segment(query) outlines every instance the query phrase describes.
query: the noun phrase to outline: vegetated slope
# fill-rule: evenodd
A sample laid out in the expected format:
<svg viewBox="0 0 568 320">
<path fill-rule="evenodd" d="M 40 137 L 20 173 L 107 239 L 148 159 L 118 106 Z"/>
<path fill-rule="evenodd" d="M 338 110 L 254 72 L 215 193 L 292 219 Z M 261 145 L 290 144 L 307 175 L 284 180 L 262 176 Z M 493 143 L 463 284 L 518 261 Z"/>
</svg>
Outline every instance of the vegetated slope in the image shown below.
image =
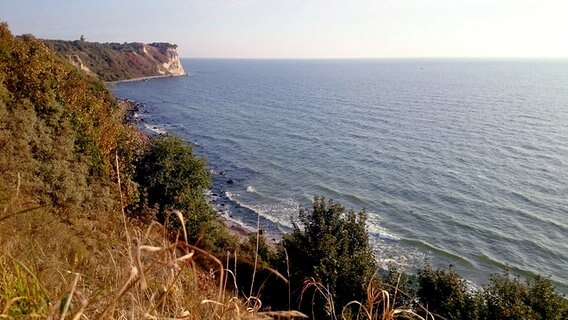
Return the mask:
<svg viewBox="0 0 568 320">
<path fill-rule="evenodd" d="M 77 319 L 84 317 L 97 319 L 134 318 L 233 319 L 258 308 L 249 309 L 225 289 L 223 266 L 210 254 L 187 243 L 188 237 L 172 238 L 168 235 L 176 231 L 137 217 L 150 218 L 155 210 L 146 206 L 140 193 L 149 188 L 143 182 L 137 184 L 135 163 L 147 150 L 167 153 L 151 159 L 167 169 L 157 168 L 152 184 L 162 183 L 167 187 L 174 185 L 180 191 L 171 197 L 185 218 L 175 217 L 178 228 L 180 219 L 187 221 L 188 230 L 208 227 L 208 240 L 213 233 L 217 244 L 223 229 L 206 225 L 211 213 L 200 186 L 183 179 L 184 173 L 206 186 L 209 177 L 204 164 L 193 156 L 192 149 L 173 137 L 161 137 L 155 141 L 141 134 L 135 126 L 123 122 L 126 104 L 116 100 L 102 82 L 67 63 L 50 50 L 45 43 L 31 36 L 13 37 L 6 23 L 0 24 L 0 318 L 38 318 Z M 215 269 L 203 271 L 194 262 L 199 252 L 212 259 Z M 126 206 L 136 207 L 129 214 L 123 210 Z M 164 180 L 159 178 L 164 174 L 173 178 Z"/>
<path fill-rule="evenodd" d="M 122 172 L 128 173 L 132 170 L 124 165 L 132 155 L 131 145 L 135 142 L 136 129 L 122 124 L 122 112 L 117 101 L 101 82 L 63 62 L 42 42 L 31 36 L 16 38 L 10 34 L 7 25 L 3 24 L 0 30 L 0 143 L 3 152 L 0 161 L 0 182 L 5 186 L 19 186 L 20 195 L 30 195 L 30 205 L 52 206 L 61 211 L 76 211 L 87 212 L 93 201 L 99 201 L 110 210 L 115 204 L 111 192 L 114 188 L 116 156 L 127 161 L 120 163 Z"/>
<path fill-rule="evenodd" d="M 137 43 L 100 43 L 83 41 L 43 40 L 61 57 L 86 72 L 96 76 L 105 81 L 112 81 L 125 80 L 143 77 L 175 75 L 183 75 L 185 72 L 180 62 L 177 50 L 177 45 L 166 43 L 153 43 L 149 44 Z"/>
<path fill-rule="evenodd" d="M 105 255 L 121 236 L 120 231 L 116 229 L 116 212 L 120 212 L 120 200 L 116 176 L 117 168 L 124 176 L 124 181 L 128 181 L 132 171 L 131 158 L 139 140 L 135 128 L 122 124 L 123 108 L 101 82 L 61 60 L 42 42 L 31 36 L 13 37 L 6 23 L 0 25 L 0 288 L 0 309 L 4 310 L 10 303 L 9 314 L 15 316 L 33 313 L 46 314 L 49 302 L 61 296 L 73 271 L 100 279 L 108 276 L 110 281 L 121 273 L 102 266 L 101 262 L 108 260 Z M 124 183 L 122 192 L 128 197 L 134 189 L 129 183 Z"/>
</svg>

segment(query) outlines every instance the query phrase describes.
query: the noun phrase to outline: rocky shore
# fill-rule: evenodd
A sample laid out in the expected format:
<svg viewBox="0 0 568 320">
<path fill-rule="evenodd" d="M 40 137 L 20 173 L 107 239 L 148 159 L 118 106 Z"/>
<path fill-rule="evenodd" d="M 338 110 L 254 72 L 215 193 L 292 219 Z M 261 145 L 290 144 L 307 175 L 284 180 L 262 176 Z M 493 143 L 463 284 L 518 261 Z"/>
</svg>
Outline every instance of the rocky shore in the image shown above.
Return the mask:
<svg viewBox="0 0 568 320">
<path fill-rule="evenodd" d="M 126 109 L 124 117 L 124 122 L 130 124 L 137 125 L 140 131 L 144 135 L 150 134 L 144 130 L 141 124 L 145 122 L 143 114 L 147 114 L 148 112 L 144 103 L 126 98 L 118 98 L 119 103 L 123 103 L 126 104 Z M 218 219 L 226 228 L 229 233 L 237 237 L 241 241 L 246 240 L 251 235 L 256 233 L 253 230 L 249 229 L 225 216 L 226 212 L 222 210 L 216 209 L 218 213 Z M 226 183 L 233 183 L 233 179 L 228 179 Z M 218 174 L 224 176 L 224 171 Z"/>
</svg>

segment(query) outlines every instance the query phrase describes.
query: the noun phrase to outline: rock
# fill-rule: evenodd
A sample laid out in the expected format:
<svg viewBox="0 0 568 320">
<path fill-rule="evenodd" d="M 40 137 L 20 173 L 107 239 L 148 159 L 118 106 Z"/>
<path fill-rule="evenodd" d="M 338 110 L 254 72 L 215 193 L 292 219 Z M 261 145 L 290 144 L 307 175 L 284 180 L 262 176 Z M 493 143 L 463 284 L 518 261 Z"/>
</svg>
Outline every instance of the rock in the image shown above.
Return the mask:
<svg viewBox="0 0 568 320">
<path fill-rule="evenodd" d="M 225 182 L 227 182 L 227 184 L 233 184 L 234 182 L 234 180 L 233 179 L 229 179 Z"/>
</svg>

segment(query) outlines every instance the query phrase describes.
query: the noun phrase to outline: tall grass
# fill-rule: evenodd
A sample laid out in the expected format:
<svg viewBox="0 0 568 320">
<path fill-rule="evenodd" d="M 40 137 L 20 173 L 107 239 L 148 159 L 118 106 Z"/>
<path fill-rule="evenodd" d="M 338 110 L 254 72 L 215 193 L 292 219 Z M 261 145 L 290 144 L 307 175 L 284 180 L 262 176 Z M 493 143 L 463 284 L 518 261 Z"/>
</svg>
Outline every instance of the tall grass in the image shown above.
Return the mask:
<svg viewBox="0 0 568 320">
<path fill-rule="evenodd" d="M 435 318 L 427 309 L 420 305 L 417 307 L 426 313 L 426 317 L 420 316 L 412 306 L 399 305 L 397 302 L 397 295 L 403 295 L 407 294 L 399 289 L 400 277 L 403 273 L 399 273 L 399 276 L 393 288 L 387 288 L 387 285 L 381 284 L 374 278 L 369 282 L 366 292 L 366 299 L 363 301 L 350 301 L 343 307 L 340 315 L 336 314 L 333 294 L 321 283 L 312 278 L 305 279 L 302 289 L 302 297 L 309 292 L 309 289 L 313 289 L 311 298 L 313 303 L 317 295 L 322 297 L 329 313 L 329 319 L 335 320 L 340 319 L 345 320 L 349 319 L 368 320 L 390 320 L 397 319 L 434 320 Z M 391 294 L 388 289 L 394 289 L 394 294 Z"/>
<path fill-rule="evenodd" d="M 242 296 L 238 294 L 236 274 L 237 254 L 233 252 L 235 268 L 230 270 L 228 258 L 225 265 L 211 253 L 188 243 L 187 229 L 183 228 L 172 238 L 171 233 L 164 225 L 154 222 L 145 226 L 134 220 L 129 220 L 123 213 L 112 215 L 98 221 L 75 220 L 63 223 L 46 209 L 35 212 L 20 210 L 15 214 L 10 212 L 16 206 L 12 196 L 9 210 L 7 203 L 0 217 L 0 318 L 13 319 L 28 317 L 55 319 L 248 319 L 301 318 L 305 316 L 298 312 L 288 310 L 283 312 L 263 311 L 261 299 L 251 294 Z M 182 213 L 174 211 L 172 216 L 180 220 L 180 225 L 184 227 L 185 223 Z M 201 260 L 208 260 L 213 269 L 203 270 Z M 102 232 L 92 234 L 79 232 L 85 228 Z"/>
</svg>

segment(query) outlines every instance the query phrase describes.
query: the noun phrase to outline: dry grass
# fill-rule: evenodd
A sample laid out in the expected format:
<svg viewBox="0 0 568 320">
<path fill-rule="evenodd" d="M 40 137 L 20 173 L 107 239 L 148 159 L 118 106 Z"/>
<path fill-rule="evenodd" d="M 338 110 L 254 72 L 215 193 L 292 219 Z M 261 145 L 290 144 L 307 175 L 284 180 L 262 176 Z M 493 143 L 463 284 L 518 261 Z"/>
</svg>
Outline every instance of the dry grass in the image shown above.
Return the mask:
<svg viewBox="0 0 568 320">
<path fill-rule="evenodd" d="M 163 227 L 153 223 L 145 231 L 129 226 L 135 245 L 131 254 L 125 244 L 108 253 L 95 272 L 84 272 L 85 268 L 70 268 L 64 260 L 48 269 L 29 268 L 33 259 L 27 259 L 27 265 L 11 255 L 3 248 L 0 258 L 0 285 L 3 289 L 0 295 L 0 318 L 15 318 L 31 316 L 50 319 L 240 319 L 296 318 L 302 315 L 296 312 L 259 312 L 262 305 L 258 298 L 250 296 L 245 299 L 228 290 L 228 282 L 233 272 L 224 267 L 220 260 L 203 250 L 188 244 L 183 240 L 172 242 L 161 236 Z M 196 256 L 213 261 L 217 268 L 206 271 L 199 268 L 195 260 Z M 68 248 L 58 248 L 56 255 L 64 255 Z M 57 268 L 59 272 L 53 273 L 51 268 Z M 43 282 L 50 283 L 45 290 Z M 48 272 L 54 278 L 48 279 Z M 45 257 L 36 257 L 41 260 Z"/>
<path fill-rule="evenodd" d="M 324 300 L 329 314 L 329 318 L 335 320 L 339 319 L 376 320 L 410 319 L 419 320 L 433 320 L 436 318 L 427 309 L 420 305 L 419 308 L 426 314 L 426 318 L 420 316 L 411 306 L 397 305 L 397 295 L 405 295 L 407 294 L 399 289 L 400 278 L 403 273 L 399 273 L 396 284 L 393 288 L 388 288 L 394 290 L 392 297 L 388 290 L 373 277 L 370 281 L 367 288 L 365 301 L 352 301 L 343 306 L 341 314 L 341 318 L 339 318 L 335 311 L 336 309 L 333 294 L 322 284 L 311 278 L 305 280 L 301 293 L 302 297 L 308 292 L 312 291 L 312 306 L 315 300 L 316 295 L 320 295 Z M 354 310 L 357 310 L 354 314 Z"/>
<path fill-rule="evenodd" d="M 36 318 L 59 319 L 270 319 L 274 318 L 289 319 L 306 317 L 297 311 L 273 312 L 261 312 L 262 303 L 257 297 L 250 295 L 242 297 L 228 287 L 236 288 L 235 270 L 230 270 L 227 259 L 226 266 L 217 258 L 208 252 L 187 243 L 187 233 L 183 229 L 175 240 L 171 239 L 163 226 L 155 222 L 149 225 L 142 225 L 136 221 L 127 219 L 123 212 L 100 215 L 100 219 L 92 220 L 83 218 L 62 220 L 47 208 L 38 208 L 19 199 L 17 191 L 0 198 L 0 309 L 0 319 Z M 207 259 L 214 268 L 204 271 L 197 263 L 197 259 Z M 183 221 L 183 216 L 178 212 L 174 212 L 174 217 Z"/>
</svg>

